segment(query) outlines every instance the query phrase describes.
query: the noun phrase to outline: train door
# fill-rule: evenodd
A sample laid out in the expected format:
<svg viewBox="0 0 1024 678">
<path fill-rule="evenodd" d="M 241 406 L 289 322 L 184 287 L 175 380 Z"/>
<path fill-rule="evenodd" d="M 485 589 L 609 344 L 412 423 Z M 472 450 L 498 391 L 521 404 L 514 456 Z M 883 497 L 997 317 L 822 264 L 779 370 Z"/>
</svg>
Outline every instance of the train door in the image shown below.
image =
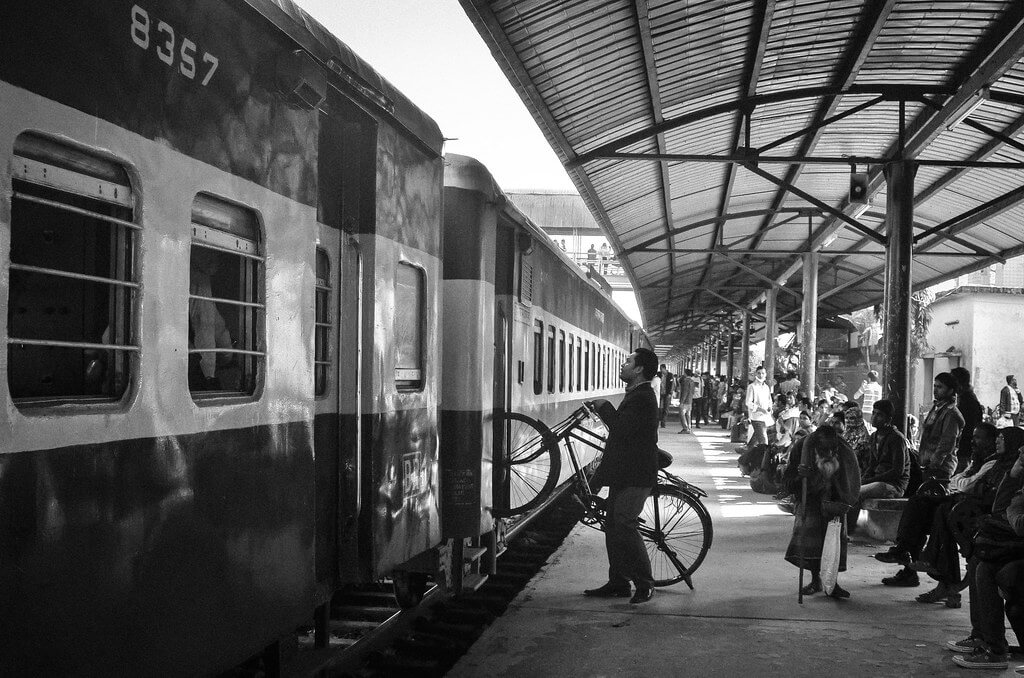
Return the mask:
<svg viewBox="0 0 1024 678">
<path fill-rule="evenodd" d="M 328 595 L 346 566 L 346 559 L 356 559 L 355 525 L 358 507 L 359 383 L 360 350 L 359 335 L 359 252 L 345 233 L 321 225 L 315 257 L 314 394 L 314 455 L 315 481 L 316 581 Z"/>
</svg>

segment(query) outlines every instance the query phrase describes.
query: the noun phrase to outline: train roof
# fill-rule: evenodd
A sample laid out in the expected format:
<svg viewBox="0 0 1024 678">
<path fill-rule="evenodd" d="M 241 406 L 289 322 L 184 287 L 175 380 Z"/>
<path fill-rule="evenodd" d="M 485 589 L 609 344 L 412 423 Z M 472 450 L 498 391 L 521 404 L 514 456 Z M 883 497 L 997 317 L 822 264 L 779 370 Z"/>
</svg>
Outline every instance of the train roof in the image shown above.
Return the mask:
<svg viewBox="0 0 1024 678">
<path fill-rule="evenodd" d="M 291 0 L 243 0 L 249 5 L 287 35 L 300 47 L 309 54 L 332 76 L 348 89 L 357 91 L 364 98 L 374 103 L 376 108 L 438 155 L 442 153 L 443 139 L 439 126 L 410 100 L 321 24 Z"/>
<path fill-rule="evenodd" d="M 546 249 L 562 260 L 563 264 L 600 293 L 624 318 L 637 325 L 607 291 L 584 271 L 563 251 L 555 245 L 547 233 L 516 206 L 502 190 L 488 169 L 479 161 L 471 157 L 452 153 L 444 155 L 444 186 L 477 191 L 486 195 L 516 224 L 531 234 L 538 246 Z"/>
</svg>

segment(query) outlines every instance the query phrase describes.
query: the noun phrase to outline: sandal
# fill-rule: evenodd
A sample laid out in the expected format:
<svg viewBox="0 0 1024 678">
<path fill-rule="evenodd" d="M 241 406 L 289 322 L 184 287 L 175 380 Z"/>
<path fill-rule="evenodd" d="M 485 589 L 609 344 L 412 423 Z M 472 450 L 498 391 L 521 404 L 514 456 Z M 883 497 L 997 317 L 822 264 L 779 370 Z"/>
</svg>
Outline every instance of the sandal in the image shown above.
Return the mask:
<svg viewBox="0 0 1024 678">
<path fill-rule="evenodd" d="M 820 581 L 813 581 L 805 586 L 799 591 L 804 595 L 812 595 L 822 591 L 822 585 Z"/>
</svg>

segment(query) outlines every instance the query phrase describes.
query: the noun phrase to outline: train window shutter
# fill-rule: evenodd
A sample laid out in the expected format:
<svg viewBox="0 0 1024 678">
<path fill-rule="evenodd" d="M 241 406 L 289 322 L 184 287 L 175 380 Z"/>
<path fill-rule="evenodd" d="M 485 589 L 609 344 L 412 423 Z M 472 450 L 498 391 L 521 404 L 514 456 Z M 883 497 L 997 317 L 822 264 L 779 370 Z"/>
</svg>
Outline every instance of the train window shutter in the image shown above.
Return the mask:
<svg viewBox="0 0 1024 678">
<path fill-rule="evenodd" d="M 421 390 L 424 383 L 424 357 L 423 352 L 426 323 L 425 296 L 425 277 L 422 269 L 402 261 L 397 267 L 395 282 L 395 305 L 394 334 L 396 350 L 395 375 L 396 386 L 401 390 Z"/>
<path fill-rule="evenodd" d="M 520 288 L 519 301 L 524 304 L 532 305 L 533 301 L 534 283 L 534 270 L 532 264 L 524 260 L 521 262 L 520 275 Z"/>
</svg>

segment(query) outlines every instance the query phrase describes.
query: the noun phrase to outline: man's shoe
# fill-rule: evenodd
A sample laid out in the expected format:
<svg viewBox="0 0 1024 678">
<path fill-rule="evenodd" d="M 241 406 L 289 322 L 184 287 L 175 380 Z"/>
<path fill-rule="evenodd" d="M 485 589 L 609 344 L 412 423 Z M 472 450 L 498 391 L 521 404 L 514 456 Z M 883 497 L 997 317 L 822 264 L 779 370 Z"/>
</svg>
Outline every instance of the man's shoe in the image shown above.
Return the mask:
<svg viewBox="0 0 1024 678">
<path fill-rule="evenodd" d="M 833 598 L 838 599 L 850 599 L 850 592 L 844 589 L 837 584 L 835 584 L 832 593 L 827 595 Z"/>
<path fill-rule="evenodd" d="M 917 573 L 911 570 L 905 569 L 901 569 L 896 575 L 882 579 L 882 583 L 887 586 L 906 587 L 916 587 L 920 585 L 919 577 Z"/>
<path fill-rule="evenodd" d="M 982 639 L 969 636 L 967 638 L 956 641 L 951 640 L 946 642 L 946 648 L 952 651 L 958 652 L 962 652 L 966 654 L 970 654 L 983 645 Z"/>
<path fill-rule="evenodd" d="M 959 599 L 959 594 L 953 594 L 948 590 L 945 584 L 939 583 L 935 588 L 917 596 L 915 599 L 917 602 L 926 604 L 933 603 L 945 602 L 953 595 Z"/>
<path fill-rule="evenodd" d="M 638 604 L 647 602 L 653 599 L 654 589 L 651 585 L 647 587 L 637 587 L 636 591 L 630 599 L 630 604 Z"/>
<path fill-rule="evenodd" d="M 600 587 L 593 589 L 584 590 L 583 595 L 590 597 L 608 598 L 625 597 L 631 596 L 631 590 L 628 584 L 624 586 L 615 584 L 609 582 Z"/>
<path fill-rule="evenodd" d="M 1000 669 L 1004 670 L 1008 668 L 1008 655 L 1005 653 L 993 653 L 983 647 L 978 647 L 972 653 L 965 655 L 953 655 L 953 662 L 959 666 L 972 669 Z"/>
<path fill-rule="evenodd" d="M 806 585 L 799 591 L 803 595 L 808 596 L 822 591 L 822 585 L 820 580 L 811 580 L 813 581 Z"/>
<path fill-rule="evenodd" d="M 911 561 L 910 553 L 898 547 L 894 546 L 884 552 L 876 553 L 873 558 L 881 562 L 891 564 L 901 564 L 907 567 Z"/>
</svg>

